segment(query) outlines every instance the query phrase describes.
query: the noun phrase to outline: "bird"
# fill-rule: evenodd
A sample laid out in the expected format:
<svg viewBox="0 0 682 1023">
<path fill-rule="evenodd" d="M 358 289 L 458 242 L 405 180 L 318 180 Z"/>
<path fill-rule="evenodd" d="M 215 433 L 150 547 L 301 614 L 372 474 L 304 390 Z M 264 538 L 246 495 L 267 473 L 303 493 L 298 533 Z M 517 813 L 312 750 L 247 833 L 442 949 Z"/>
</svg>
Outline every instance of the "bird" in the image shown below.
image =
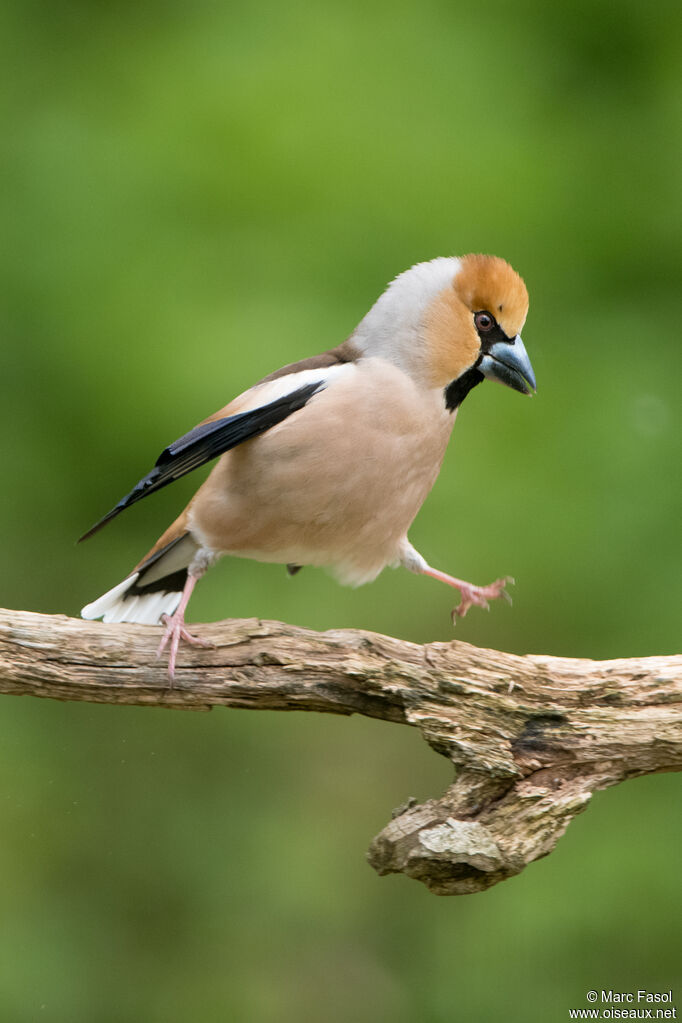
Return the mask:
<svg viewBox="0 0 682 1023">
<path fill-rule="evenodd" d="M 165 625 L 157 656 L 168 647 L 168 674 L 174 679 L 180 641 L 210 646 L 187 630 L 184 614 L 196 583 L 219 558 L 226 555 L 285 565 L 292 575 L 305 566 L 325 567 L 343 584 L 357 586 L 374 580 L 386 566 L 401 566 L 459 589 L 461 600 L 452 613 L 453 623 L 473 606 L 487 608 L 489 600 L 506 597 L 510 576 L 480 587 L 431 567 L 409 541 L 407 532 L 437 478 L 457 414 L 467 395 L 485 379 L 497 381 L 526 396 L 536 391 L 535 375 L 521 336 L 529 305 L 526 283 L 505 259 L 492 255 L 470 254 L 418 262 L 393 280 L 346 340 L 327 352 L 287 365 L 267 376 L 164 449 L 149 473 L 80 539 L 87 539 L 129 506 L 215 458 L 219 460 L 187 506 L 124 580 L 81 610 L 83 619 Z"/>
</svg>

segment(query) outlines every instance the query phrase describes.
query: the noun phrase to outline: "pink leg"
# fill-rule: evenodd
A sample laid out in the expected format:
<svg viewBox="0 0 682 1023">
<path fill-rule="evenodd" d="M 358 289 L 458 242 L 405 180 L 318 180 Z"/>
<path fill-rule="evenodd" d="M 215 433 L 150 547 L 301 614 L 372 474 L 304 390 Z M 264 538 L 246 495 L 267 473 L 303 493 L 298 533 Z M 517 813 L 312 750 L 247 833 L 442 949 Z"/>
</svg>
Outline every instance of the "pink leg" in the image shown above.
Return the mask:
<svg viewBox="0 0 682 1023">
<path fill-rule="evenodd" d="M 471 606 L 479 606 L 489 610 L 488 600 L 504 597 L 511 605 L 511 597 L 505 588 L 507 584 L 514 583 L 513 578 L 508 576 L 497 580 L 487 586 L 477 586 L 450 576 L 429 566 L 421 568 L 421 574 L 425 574 L 460 590 L 462 601 L 452 612 L 453 624 L 456 616 L 464 617 Z"/>
<path fill-rule="evenodd" d="M 452 611 L 452 619 L 454 625 L 456 616 L 463 617 L 471 606 L 475 605 L 488 609 L 488 600 L 503 597 L 511 604 L 511 598 L 505 588 L 507 584 L 515 581 L 510 577 L 502 578 L 485 587 L 476 586 L 465 581 L 448 575 L 431 567 L 404 536 L 399 549 L 399 562 L 410 571 L 419 574 L 425 574 L 460 590 L 462 598 L 461 603 Z"/>
<path fill-rule="evenodd" d="M 172 616 L 163 615 L 162 619 L 166 628 L 157 652 L 158 659 L 170 640 L 168 670 L 170 678 L 174 679 L 176 660 L 180 639 L 193 644 L 208 647 L 214 645 L 193 635 L 185 628 L 184 614 L 195 585 L 199 577 L 188 575 L 179 605 Z"/>
</svg>

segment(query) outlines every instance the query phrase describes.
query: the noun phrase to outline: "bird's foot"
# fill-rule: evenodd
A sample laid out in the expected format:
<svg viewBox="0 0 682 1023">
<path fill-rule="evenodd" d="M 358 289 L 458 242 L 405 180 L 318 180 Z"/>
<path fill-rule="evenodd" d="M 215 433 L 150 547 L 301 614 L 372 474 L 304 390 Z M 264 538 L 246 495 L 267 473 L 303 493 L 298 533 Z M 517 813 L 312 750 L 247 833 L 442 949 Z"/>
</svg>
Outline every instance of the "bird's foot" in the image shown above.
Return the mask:
<svg viewBox="0 0 682 1023">
<path fill-rule="evenodd" d="M 514 584 L 514 580 L 510 575 L 497 580 L 487 586 L 477 586 L 459 581 L 457 587 L 460 591 L 462 598 L 461 602 L 452 612 L 452 620 L 455 625 L 457 617 L 464 617 L 471 606 L 477 606 L 489 610 L 489 600 L 503 598 L 511 605 L 513 599 L 506 589 L 507 585 Z"/>
<path fill-rule="evenodd" d="M 176 660 L 180 639 L 191 644 L 211 648 L 214 644 L 191 634 L 186 627 L 184 620 L 184 613 L 179 609 L 172 615 L 163 614 L 162 621 L 166 628 L 157 651 L 157 660 L 169 643 L 168 672 L 170 678 L 174 680 Z"/>
</svg>

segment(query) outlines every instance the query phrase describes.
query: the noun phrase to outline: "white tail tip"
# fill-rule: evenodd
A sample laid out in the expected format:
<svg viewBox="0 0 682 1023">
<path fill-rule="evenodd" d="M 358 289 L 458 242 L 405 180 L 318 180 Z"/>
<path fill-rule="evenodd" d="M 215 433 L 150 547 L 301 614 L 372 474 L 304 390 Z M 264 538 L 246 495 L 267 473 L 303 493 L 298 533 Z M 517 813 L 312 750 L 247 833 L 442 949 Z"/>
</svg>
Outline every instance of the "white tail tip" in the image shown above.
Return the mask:
<svg viewBox="0 0 682 1023">
<path fill-rule="evenodd" d="M 81 610 L 81 617 L 89 620 L 101 618 L 105 623 L 126 622 L 142 624 L 158 624 L 163 614 L 172 615 L 179 605 L 182 593 L 177 591 L 165 592 L 160 590 L 128 596 L 128 592 L 138 578 L 139 573 L 134 573 L 117 585 Z"/>
</svg>

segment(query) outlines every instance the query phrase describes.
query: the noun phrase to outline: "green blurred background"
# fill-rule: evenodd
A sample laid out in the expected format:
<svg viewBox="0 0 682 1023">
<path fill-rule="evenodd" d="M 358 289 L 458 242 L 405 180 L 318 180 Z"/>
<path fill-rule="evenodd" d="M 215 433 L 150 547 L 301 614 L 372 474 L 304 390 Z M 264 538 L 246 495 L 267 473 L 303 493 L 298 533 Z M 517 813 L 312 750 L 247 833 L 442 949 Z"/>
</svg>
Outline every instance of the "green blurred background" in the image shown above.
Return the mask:
<svg viewBox="0 0 682 1023">
<path fill-rule="evenodd" d="M 81 548 L 73 541 L 138 480 L 165 445 L 266 372 L 342 341 L 393 276 L 418 260 L 475 250 L 504 255 L 527 279 L 532 305 L 524 336 L 540 386 L 534 401 L 487 384 L 465 403 L 438 483 L 410 535 L 431 563 L 482 583 L 508 572 L 517 578 L 513 605 L 469 614 L 457 637 L 502 650 L 599 657 L 672 653 L 680 648 L 680 197 L 682 94 L 679 3 L 593 0 L 549 6 L 544 0 L 394 3 L 43 2 L 24 0 L 0 8 L 2 189 L 2 601 L 5 606 L 71 614 L 123 577 L 194 491 L 190 478 L 138 506 Z M 363 860 L 367 843 L 403 799 L 438 794 L 451 772 L 410 730 L 367 720 L 219 710 L 209 715 L 4 698 L 0 760 L 0 1020 L 111 1023 L 198 1021 L 544 1021 L 565 1019 L 590 988 L 675 990 L 680 1003 L 680 777 L 640 779 L 596 797 L 549 858 L 484 895 L 441 900 L 406 878 L 377 878 Z M 374 585 L 350 591 L 314 569 L 289 580 L 281 567 L 226 560 L 202 582 L 189 612 L 194 621 L 259 615 L 317 628 L 362 627 L 417 641 L 449 640 L 453 594 L 430 580 L 388 571 Z"/>
</svg>

